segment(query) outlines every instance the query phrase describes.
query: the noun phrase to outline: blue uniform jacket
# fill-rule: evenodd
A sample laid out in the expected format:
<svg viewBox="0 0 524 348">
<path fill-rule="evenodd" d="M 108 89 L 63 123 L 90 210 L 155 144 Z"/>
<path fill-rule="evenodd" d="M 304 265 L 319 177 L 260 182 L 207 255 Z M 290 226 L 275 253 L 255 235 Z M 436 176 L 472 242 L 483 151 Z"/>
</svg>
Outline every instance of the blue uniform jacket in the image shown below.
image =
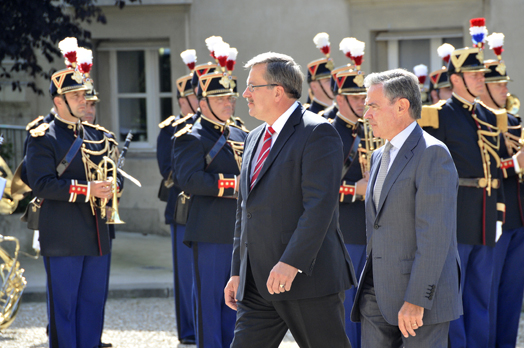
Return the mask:
<svg viewBox="0 0 524 348">
<path fill-rule="evenodd" d="M 56 170 L 57 166 L 69 150 L 76 137 L 78 123 L 74 124 L 63 120 L 58 117 L 48 125 L 44 124 L 40 126 L 45 133 L 31 137 L 28 142 L 26 161 L 29 183 L 34 195 L 44 199 L 40 213 L 39 224 L 41 251 L 43 256 L 73 256 L 88 255 L 93 256 L 109 254 L 110 250 L 110 236 L 108 228 L 104 220 L 100 218 L 100 209 L 95 209 L 96 216 L 92 213 L 91 205 L 86 199 L 88 186 L 83 158 L 83 151 L 95 151 L 89 155 L 89 159 L 97 166 L 102 159 L 117 144 L 113 137 L 108 137 L 101 127 L 84 124 L 84 138 L 83 145 L 59 179 Z M 124 184 L 121 176 L 117 175 L 117 183 L 121 190 Z"/>
<path fill-rule="evenodd" d="M 174 149 L 174 175 L 182 190 L 186 193 L 193 196 L 185 233 L 184 242 L 199 242 L 232 244 L 235 224 L 236 210 L 235 177 L 239 174 L 239 162 L 247 132 L 234 126 L 229 126 L 230 132 L 228 142 L 215 157 L 207 169 L 205 157 L 217 141 L 225 127 L 202 116 L 199 121 L 195 123 L 191 131 L 178 137 Z"/>
<path fill-rule="evenodd" d="M 478 143 L 479 139 L 477 132 L 478 126 L 472 116 L 471 105 L 463 102 L 453 95 L 438 111 L 438 128 L 427 127 L 423 129 L 446 144 L 452 156 L 460 178 L 484 178 L 484 172 L 481 154 Z M 496 222 L 503 220 L 503 212 L 504 196 L 502 187 L 496 189 L 492 188 L 490 196 L 484 188 L 469 187 L 460 185 L 458 193 L 457 216 L 457 239 L 459 243 L 474 245 L 482 245 L 495 246 Z M 481 104 L 477 104 L 476 113 L 479 120 L 495 125 L 497 124 L 496 116 L 488 109 Z M 493 179 L 498 179 L 501 184 L 502 178 L 502 171 L 497 166 L 497 159 L 490 155 L 490 165 L 489 170 Z M 495 145 L 503 141 L 500 134 L 498 137 L 485 137 L 491 144 Z M 481 129 L 485 131 L 493 130 L 493 128 L 480 125 Z"/>
<path fill-rule="evenodd" d="M 363 200 L 359 199 L 353 200 L 355 194 L 355 183 L 363 178 L 361 167 L 357 155 L 353 161 L 349 169 L 342 179 L 339 196 L 339 208 L 340 212 L 339 221 L 345 244 L 353 244 L 366 245 L 365 209 L 365 204 Z M 364 142 L 362 126 L 360 122 L 354 125 L 344 120 L 343 118 L 336 116 L 332 123 L 333 127 L 338 131 L 343 143 L 344 159 L 346 159 L 349 153 L 354 140 L 357 133 L 361 138 L 362 146 L 365 146 Z"/>
</svg>

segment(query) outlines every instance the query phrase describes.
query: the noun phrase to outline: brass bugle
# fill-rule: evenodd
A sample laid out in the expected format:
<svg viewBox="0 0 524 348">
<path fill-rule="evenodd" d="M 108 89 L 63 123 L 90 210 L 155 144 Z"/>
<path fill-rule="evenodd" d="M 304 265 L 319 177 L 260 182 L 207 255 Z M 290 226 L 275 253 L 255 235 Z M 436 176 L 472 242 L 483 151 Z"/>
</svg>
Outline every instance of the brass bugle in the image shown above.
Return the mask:
<svg viewBox="0 0 524 348">
<path fill-rule="evenodd" d="M 112 204 L 111 208 L 109 208 L 110 214 L 106 222 L 108 224 L 124 224 L 125 222 L 121 220 L 118 212 L 117 187 L 117 168 L 115 162 L 108 157 L 109 156 L 104 156 L 102 160 L 99 164 L 97 170 L 97 180 L 103 181 L 107 180 L 108 176 L 108 172 L 112 171 L 112 183 L 111 187 L 113 195 Z M 100 207 L 101 211 L 101 217 L 104 218 L 106 217 L 106 206 L 109 199 L 101 199 Z M 111 164 L 111 168 L 107 167 Z"/>
</svg>

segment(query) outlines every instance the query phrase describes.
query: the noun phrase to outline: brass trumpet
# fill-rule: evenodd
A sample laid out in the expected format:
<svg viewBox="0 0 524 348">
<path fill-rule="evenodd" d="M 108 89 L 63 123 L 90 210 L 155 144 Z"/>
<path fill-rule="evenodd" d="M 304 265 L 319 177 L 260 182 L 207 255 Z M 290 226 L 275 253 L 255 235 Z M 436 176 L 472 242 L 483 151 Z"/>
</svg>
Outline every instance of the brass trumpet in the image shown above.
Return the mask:
<svg viewBox="0 0 524 348">
<path fill-rule="evenodd" d="M 362 174 L 370 171 L 370 162 L 372 153 L 377 149 L 384 145 L 384 140 L 373 136 L 373 133 L 368 119 L 363 119 L 362 122 L 364 134 L 364 148 L 361 143 L 358 150 L 359 152 L 359 162 L 361 166 Z"/>
<path fill-rule="evenodd" d="M 109 171 L 112 175 L 112 180 L 111 189 L 113 193 L 112 206 L 108 210 L 110 211 L 110 215 L 105 223 L 110 224 L 124 224 L 125 222 L 121 220 L 118 212 L 117 191 L 117 167 L 114 161 L 107 156 L 104 156 L 102 160 L 99 164 L 96 172 L 98 181 L 103 181 L 107 180 Z M 106 206 L 109 199 L 100 199 L 101 218 L 106 218 Z M 108 168 L 109 165 L 112 168 Z"/>
</svg>

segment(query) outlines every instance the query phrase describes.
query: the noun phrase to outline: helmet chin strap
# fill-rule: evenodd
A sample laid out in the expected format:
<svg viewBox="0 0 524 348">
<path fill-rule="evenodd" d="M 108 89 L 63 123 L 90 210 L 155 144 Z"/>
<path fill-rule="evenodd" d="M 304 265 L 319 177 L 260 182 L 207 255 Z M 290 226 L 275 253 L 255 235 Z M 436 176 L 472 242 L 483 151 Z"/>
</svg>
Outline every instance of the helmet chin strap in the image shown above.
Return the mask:
<svg viewBox="0 0 524 348">
<path fill-rule="evenodd" d="M 211 112 L 215 118 L 224 123 L 226 123 L 227 120 L 223 120 L 218 117 L 214 112 L 209 102 L 209 100 L 210 99 L 206 98 L 206 102 Z"/>
<path fill-rule="evenodd" d="M 502 109 L 502 107 L 496 102 L 491 93 L 489 86 L 489 84 L 485 84 L 488 94 L 494 104 L 500 109 Z"/>
<path fill-rule="evenodd" d="M 193 114 L 194 114 L 196 113 L 193 107 L 192 106 L 192 105 L 188 97 L 186 97 L 188 96 L 184 97 L 188 103 L 190 108 L 191 109 Z"/>
<path fill-rule="evenodd" d="M 81 120 L 81 117 L 75 115 L 72 111 L 72 109 L 71 109 L 66 97 L 64 93 L 63 96 L 62 94 L 63 100 L 64 100 L 70 114 L 74 117 L 80 120 Z"/>
<path fill-rule="evenodd" d="M 468 87 L 468 86 L 465 80 L 463 73 L 458 74 L 461 76 L 463 83 L 468 93 L 475 99 L 479 96 L 476 96 L 472 93 Z"/>
<path fill-rule="evenodd" d="M 321 80 L 317 80 L 319 84 L 321 89 L 328 99 L 332 100 L 335 98 L 330 97 L 327 93 L 322 84 L 320 81 Z"/>
<path fill-rule="evenodd" d="M 351 103 L 350 103 L 348 98 L 347 95 L 344 95 L 346 101 L 349 107 L 353 113 L 357 118 L 361 118 L 361 116 L 357 114 L 353 108 L 352 107 Z"/>
</svg>

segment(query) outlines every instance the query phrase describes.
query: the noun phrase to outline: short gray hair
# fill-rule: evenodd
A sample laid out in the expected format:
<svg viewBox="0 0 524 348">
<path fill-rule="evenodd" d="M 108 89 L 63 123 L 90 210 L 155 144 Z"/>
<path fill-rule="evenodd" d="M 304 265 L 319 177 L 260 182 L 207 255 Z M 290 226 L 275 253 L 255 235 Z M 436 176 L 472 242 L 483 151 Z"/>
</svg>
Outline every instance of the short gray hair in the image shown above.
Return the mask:
<svg viewBox="0 0 524 348">
<path fill-rule="evenodd" d="M 404 69 L 395 69 L 377 73 L 373 73 L 367 76 L 364 81 L 365 87 L 368 88 L 374 85 L 383 85 L 383 90 L 385 95 L 391 103 L 400 98 L 404 98 L 408 100 L 410 104 L 409 111 L 410 116 L 415 120 L 421 118 L 422 102 L 418 79 L 414 74 Z"/>
<path fill-rule="evenodd" d="M 304 76 L 299 65 L 293 60 L 293 58 L 287 55 L 273 52 L 266 52 L 256 56 L 247 62 L 244 67 L 248 69 L 256 65 L 263 64 L 267 64 L 266 72 L 264 77 L 268 84 L 276 84 L 283 87 L 285 92 L 289 98 L 298 99 L 301 97 L 302 87 Z"/>
</svg>

